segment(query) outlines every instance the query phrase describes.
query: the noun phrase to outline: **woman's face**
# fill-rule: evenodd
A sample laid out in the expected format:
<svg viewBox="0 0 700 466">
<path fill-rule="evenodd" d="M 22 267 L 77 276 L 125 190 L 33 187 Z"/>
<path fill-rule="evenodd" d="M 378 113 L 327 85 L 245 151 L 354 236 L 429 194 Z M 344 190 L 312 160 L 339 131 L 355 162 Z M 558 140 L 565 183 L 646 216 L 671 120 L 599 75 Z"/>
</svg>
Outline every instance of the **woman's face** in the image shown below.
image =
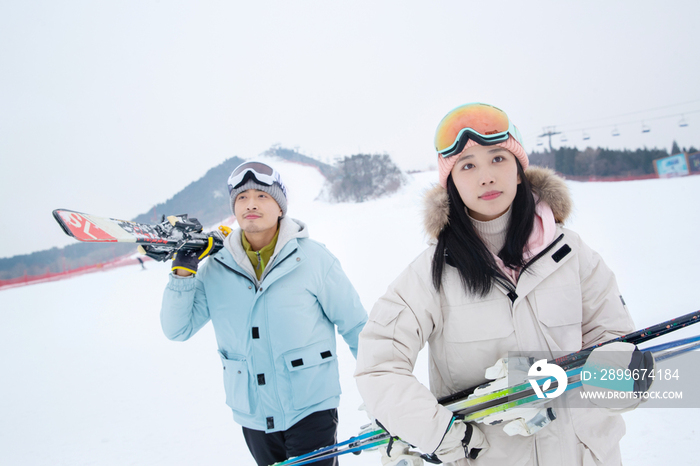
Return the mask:
<svg viewBox="0 0 700 466">
<path fill-rule="evenodd" d="M 477 145 L 468 148 L 456 156 L 458 160 L 451 171 L 453 181 L 472 218 L 481 221 L 487 221 L 497 218 L 506 212 L 514 200 L 517 190 L 517 185 L 521 182 L 518 172 L 516 158 L 510 151 L 497 146 L 483 146 Z"/>
</svg>

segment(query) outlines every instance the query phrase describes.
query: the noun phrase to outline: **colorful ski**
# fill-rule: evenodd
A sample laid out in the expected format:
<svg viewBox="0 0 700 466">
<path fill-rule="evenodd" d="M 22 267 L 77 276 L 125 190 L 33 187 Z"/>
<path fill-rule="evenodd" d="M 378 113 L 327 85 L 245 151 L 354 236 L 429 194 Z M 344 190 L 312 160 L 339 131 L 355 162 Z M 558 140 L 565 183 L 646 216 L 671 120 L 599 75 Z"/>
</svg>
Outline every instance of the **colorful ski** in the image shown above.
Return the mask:
<svg viewBox="0 0 700 466">
<path fill-rule="evenodd" d="M 58 209 L 53 211 L 53 215 L 65 233 L 79 241 L 92 243 L 113 242 L 126 242 L 138 244 L 140 252 L 160 261 L 169 260 L 178 250 L 199 249 L 212 246 L 212 254 L 223 247 L 223 239 L 230 229 L 226 227 L 220 227 L 220 231 L 206 233 L 202 232 L 202 226 L 197 220 L 186 215 L 171 216 L 163 219 L 160 224 L 146 224 L 76 212 L 70 210 Z"/>
<path fill-rule="evenodd" d="M 487 403 L 477 405 L 470 410 L 463 409 L 456 411 L 447 406 L 450 410 L 458 414 L 460 418 L 466 421 L 471 422 L 477 421 L 485 417 L 538 401 L 548 401 L 548 399 L 539 398 L 531 386 L 529 382 L 518 385 L 519 389 L 517 398 L 510 394 L 504 403 L 503 397 L 499 398 L 500 403 L 493 406 L 489 407 Z M 568 383 L 565 392 L 581 386 L 581 368 L 577 368 L 566 372 Z M 559 386 L 555 380 L 544 393 L 549 393 L 554 391 Z M 537 381 L 538 385 L 542 385 L 549 378 L 545 378 Z M 528 386 L 528 389 L 523 388 L 524 384 Z"/>
<path fill-rule="evenodd" d="M 384 429 L 378 429 L 352 438 L 344 442 L 317 450 L 276 464 L 273 466 L 300 466 L 313 463 L 323 459 L 327 459 L 349 453 L 354 453 L 388 443 L 391 437 Z M 458 415 L 460 419 L 473 422 L 491 415 L 537 401 L 547 401 L 537 397 L 529 381 L 517 386 L 519 389 L 505 402 L 501 400 L 492 406 L 487 403 L 474 406 L 470 409 L 453 410 L 452 407 L 446 406 Z M 581 386 L 580 377 L 581 368 L 567 372 L 568 383 L 566 391 L 576 388 Z M 554 381 L 543 393 L 550 393 L 556 390 L 558 384 Z M 542 386 L 551 377 L 547 377 L 537 380 L 538 385 Z M 424 456 L 425 461 L 430 461 L 430 457 Z"/>
<path fill-rule="evenodd" d="M 438 401 L 464 421 L 475 422 L 494 414 L 538 402 L 546 402 L 546 399 L 539 398 L 529 380 L 495 392 L 468 398 L 477 387 L 461 392 L 464 396 L 460 399 L 453 396 Z M 647 328 L 548 362 L 554 364 L 563 363 L 567 376 L 566 392 L 581 386 L 581 369 L 592 349 L 616 341 L 620 341 L 639 344 L 695 323 L 700 322 L 700 310 Z M 300 466 L 349 453 L 355 453 L 387 443 L 392 436 L 381 428 L 340 443 L 277 464 L 274 466 Z M 651 350 L 658 361 L 675 357 L 700 347 L 700 335 L 654 346 L 642 351 Z M 544 393 L 553 392 L 557 387 L 556 381 L 548 386 Z M 541 387 L 551 376 L 536 380 Z M 435 462 L 431 456 L 423 455 L 423 459 L 430 462 Z"/>
<path fill-rule="evenodd" d="M 583 366 L 588 356 L 595 348 L 614 342 L 626 342 L 638 345 L 658 337 L 675 331 L 690 325 L 700 322 L 700 311 L 696 311 L 658 324 L 605 342 L 600 343 L 592 347 L 584 349 L 550 361 L 548 363 L 557 365 L 566 371 L 574 368 Z M 460 402 L 468 398 L 474 391 L 477 387 L 472 387 L 440 399 L 437 402 L 446 406 L 451 403 Z M 504 392 L 503 396 L 509 395 Z"/>
<path fill-rule="evenodd" d="M 446 408 L 468 421 L 476 421 L 482 418 L 522 404 L 521 400 L 530 398 L 536 394 L 529 380 L 497 391 L 455 402 L 444 404 Z M 571 383 L 579 382 L 580 376 L 581 368 L 576 368 L 566 372 L 568 381 L 567 390 L 575 387 L 570 387 Z M 551 385 L 545 392 L 546 393 L 554 391 L 558 385 L 554 380 Z M 541 386 L 552 377 L 547 377 L 537 380 L 537 384 Z"/>
</svg>

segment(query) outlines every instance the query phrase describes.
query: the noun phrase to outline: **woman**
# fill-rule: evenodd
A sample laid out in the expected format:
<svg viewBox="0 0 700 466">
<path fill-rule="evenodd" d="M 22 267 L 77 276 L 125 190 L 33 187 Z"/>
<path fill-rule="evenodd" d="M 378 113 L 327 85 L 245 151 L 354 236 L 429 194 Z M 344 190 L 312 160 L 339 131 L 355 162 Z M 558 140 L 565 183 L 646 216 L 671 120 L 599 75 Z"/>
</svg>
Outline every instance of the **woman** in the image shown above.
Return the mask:
<svg viewBox="0 0 700 466">
<path fill-rule="evenodd" d="M 562 226 L 572 208 L 566 184 L 550 170 L 530 168 L 518 131 L 502 110 L 478 102 L 453 109 L 439 124 L 436 135 L 440 184 L 426 194 L 425 228 L 435 241 L 393 282 L 375 305 L 360 339 L 356 380 L 368 410 L 389 432 L 448 463 L 486 465 L 620 465 L 619 441 L 626 430 L 621 416 L 614 411 L 598 408 L 568 393 L 549 402 L 557 418 L 531 436 L 507 435 L 502 425 L 468 424 L 454 419 L 451 412 L 437 403 L 438 399 L 485 382 L 485 370 L 502 357 L 535 354 L 547 360 L 634 331 L 634 325 L 619 292 L 614 275 L 598 255 L 573 232 Z M 416 356 L 428 342 L 430 391 L 412 375 Z M 399 448 L 391 456 L 383 455 L 384 464 L 416 464 L 415 458 Z M 573 409 L 573 403 L 583 404 L 585 409 Z"/>
</svg>

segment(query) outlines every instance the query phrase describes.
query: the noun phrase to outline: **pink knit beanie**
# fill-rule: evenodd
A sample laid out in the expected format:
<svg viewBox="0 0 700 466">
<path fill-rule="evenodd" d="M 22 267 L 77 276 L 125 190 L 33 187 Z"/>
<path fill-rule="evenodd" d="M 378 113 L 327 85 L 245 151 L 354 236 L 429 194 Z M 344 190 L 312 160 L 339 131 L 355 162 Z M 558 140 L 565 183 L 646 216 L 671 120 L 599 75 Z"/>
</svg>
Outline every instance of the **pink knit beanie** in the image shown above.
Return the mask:
<svg viewBox="0 0 700 466">
<path fill-rule="evenodd" d="M 510 136 L 505 142 L 496 144 L 495 146 L 501 147 L 512 153 L 521 163 L 523 170 L 527 169 L 529 162 L 528 156 L 521 144 L 512 136 Z M 458 154 L 445 158 L 438 154 L 438 161 L 439 181 L 443 188 L 446 188 L 446 181 L 459 157 L 459 154 Z M 465 145 L 464 150 L 480 144 L 470 139 Z"/>
</svg>

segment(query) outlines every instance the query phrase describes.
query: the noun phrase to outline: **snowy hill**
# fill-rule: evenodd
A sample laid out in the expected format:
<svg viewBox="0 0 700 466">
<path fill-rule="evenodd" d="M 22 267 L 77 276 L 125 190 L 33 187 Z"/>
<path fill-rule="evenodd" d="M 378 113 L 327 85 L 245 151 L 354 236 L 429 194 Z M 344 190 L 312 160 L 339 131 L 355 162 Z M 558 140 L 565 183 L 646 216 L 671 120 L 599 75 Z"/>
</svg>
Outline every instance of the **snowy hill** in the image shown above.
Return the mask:
<svg viewBox="0 0 700 466">
<path fill-rule="evenodd" d="M 159 321 L 160 300 L 170 265 L 150 262 L 144 272 L 137 266 L 86 275 L 69 280 L 0 291 L 0 375 L 0 465 L 80 465 L 255 465 L 224 401 L 221 368 L 210 324 L 186 343 L 170 342 L 162 334 Z M 570 183 L 576 210 L 570 226 L 604 257 L 615 272 L 638 328 L 697 310 L 700 250 L 695 243 L 700 226 L 700 176 L 673 179 L 612 183 Z M 324 243 L 337 256 L 368 309 L 403 268 L 426 246 L 421 226 L 422 193 L 438 178 L 435 172 L 410 175 L 409 184 L 394 196 L 360 204 L 331 204 L 315 201 L 324 179 L 316 169 L 279 160 L 273 162 L 289 187 L 289 215 L 308 224 L 311 236 Z M 628 433 L 623 442 L 623 462 L 636 465 L 695 464 L 694 445 L 698 438 L 697 409 L 641 409 L 626 415 Z M 340 410 L 340 441 L 356 434 L 367 418 L 356 409 L 361 402 L 353 381 L 354 360 L 341 339 L 339 346 L 343 395 Z M 380 464 L 376 452 L 342 458 L 344 465 Z M 415 373 L 427 384 L 426 353 L 422 355 Z"/>
</svg>

